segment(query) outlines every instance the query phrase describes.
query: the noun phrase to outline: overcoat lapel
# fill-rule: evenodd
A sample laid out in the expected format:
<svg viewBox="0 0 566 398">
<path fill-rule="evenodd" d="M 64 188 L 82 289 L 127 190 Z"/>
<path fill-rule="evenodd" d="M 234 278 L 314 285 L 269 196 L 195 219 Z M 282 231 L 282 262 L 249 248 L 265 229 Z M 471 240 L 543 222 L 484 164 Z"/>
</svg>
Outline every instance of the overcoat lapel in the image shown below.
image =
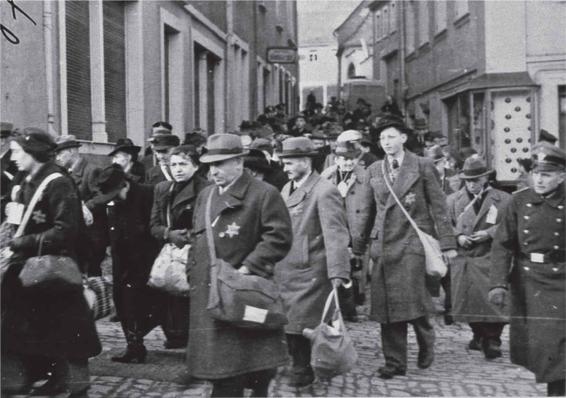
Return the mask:
<svg viewBox="0 0 566 398">
<path fill-rule="evenodd" d="M 173 209 L 183 204 L 192 200 L 196 196 L 195 191 L 195 185 L 196 181 L 193 179 L 190 183 L 181 190 L 175 197 L 171 207 Z"/>
<path fill-rule="evenodd" d="M 290 208 L 295 206 L 304 201 L 308 194 L 313 188 L 316 183 L 320 179 L 320 175 L 315 171 L 313 171 L 306 181 L 290 195 L 288 194 L 291 184 L 290 182 L 286 190 L 287 197 L 285 201 L 286 201 L 287 207 Z"/>
<path fill-rule="evenodd" d="M 392 187 L 394 192 L 400 200 L 410 189 L 419 178 L 418 167 L 418 162 L 416 156 L 406 150 L 403 162 L 400 167 L 399 173 Z M 393 206 L 396 202 L 392 195 L 390 193 L 386 204 L 386 208 Z M 386 170 L 388 166 L 386 158 L 384 159 Z M 389 175 L 384 175 L 383 178 L 389 178 Z"/>
<path fill-rule="evenodd" d="M 486 198 L 485 198 L 479 211 L 475 218 L 473 226 L 474 231 L 477 225 L 487 213 L 492 205 L 494 205 L 497 207 L 496 203 L 499 202 L 499 196 L 490 189 L 487 193 Z"/>
<path fill-rule="evenodd" d="M 224 210 L 229 209 L 238 208 L 242 206 L 242 201 L 249 186 L 251 177 L 245 172 L 238 179 L 223 195 L 219 195 L 218 191 L 218 187 L 214 187 L 213 202 L 211 213 L 211 221 L 213 222 Z"/>
</svg>

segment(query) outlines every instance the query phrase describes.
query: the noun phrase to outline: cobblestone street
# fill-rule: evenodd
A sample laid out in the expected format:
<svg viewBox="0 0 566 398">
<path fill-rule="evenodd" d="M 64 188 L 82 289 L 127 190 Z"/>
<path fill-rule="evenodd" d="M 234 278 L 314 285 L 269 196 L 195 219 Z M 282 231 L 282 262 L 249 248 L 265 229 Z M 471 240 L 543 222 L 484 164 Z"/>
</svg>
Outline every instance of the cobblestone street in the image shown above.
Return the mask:
<svg viewBox="0 0 566 398">
<path fill-rule="evenodd" d="M 440 315 L 433 320 L 437 335 L 435 362 L 430 369 L 422 370 L 416 367 L 417 347 L 414 334 L 409 327 L 409 362 L 407 376 L 384 380 L 377 377 L 377 370 L 384 362 L 380 348 L 378 323 L 368 321 L 348 324 L 358 350 L 359 360 L 355 369 L 346 375 L 337 377 L 326 383 L 319 382 L 309 387 L 298 389 L 289 386 L 285 368 L 281 369 L 270 390 L 270 396 L 279 397 L 340 396 L 545 396 L 545 384 L 536 385 L 533 374 L 509 363 L 508 332 L 506 327 L 503 337 L 503 358 L 486 362 L 481 352 L 467 350 L 467 345 L 471 335 L 467 325 L 460 324 L 445 326 Z M 210 395 L 211 387 L 207 382 L 197 381 L 186 387 L 169 373 L 177 373 L 177 378 L 181 380 L 184 350 L 163 350 L 164 337 L 161 330 L 154 330 L 146 339 L 146 346 L 150 352 L 145 365 L 124 365 L 111 362 L 109 357 L 124 348 L 125 344 L 119 324 L 101 320 L 97 325 L 105 349 L 92 368 L 92 386 L 88 395 L 93 398 L 106 397 L 201 397 Z M 177 381 L 156 381 L 165 379 Z"/>
</svg>

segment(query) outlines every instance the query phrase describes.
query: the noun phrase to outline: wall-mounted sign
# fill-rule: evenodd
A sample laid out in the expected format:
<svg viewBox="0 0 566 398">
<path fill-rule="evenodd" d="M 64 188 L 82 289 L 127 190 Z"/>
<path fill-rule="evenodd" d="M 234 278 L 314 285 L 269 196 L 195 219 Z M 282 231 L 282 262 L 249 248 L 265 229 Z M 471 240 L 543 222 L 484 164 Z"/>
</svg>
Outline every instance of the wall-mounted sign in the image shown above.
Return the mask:
<svg viewBox="0 0 566 398">
<path fill-rule="evenodd" d="M 271 47 L 267 49 L 267 63 L 277 63 L 282 64 L 297 63 L 297 49 L 286 47 Z"/>
</svg>

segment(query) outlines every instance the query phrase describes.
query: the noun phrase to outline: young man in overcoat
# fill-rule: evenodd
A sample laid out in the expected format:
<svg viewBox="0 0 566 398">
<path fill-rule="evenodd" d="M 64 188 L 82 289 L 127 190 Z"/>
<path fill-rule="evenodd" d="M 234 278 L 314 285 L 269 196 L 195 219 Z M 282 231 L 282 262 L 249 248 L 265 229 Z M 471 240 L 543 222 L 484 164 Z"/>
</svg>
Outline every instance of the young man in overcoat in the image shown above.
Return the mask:
<svg viewBox="0 0 566 398">
<path fill-rule="evenodd" d="M 565 204 L 566 153 L 552 144 L 539 142 L 532 150 L 532 167 L 533 186 L 514 193 L 495 235 L 492 249 L 491 288 L 488 299 L 495 305 L 504 306 L 508 296 L 510 300 L 510 354 L 512 363 L 523 366 L 535 374 L 536 382 L 547 383 L 548 396 L 564 396 L 566 392 L 566 322 L 566 264 L 565 223 L 566 217 Z"/>
<path fill-rule="evenodd" d="M 290 252 L 276 267 L 276 279 L 280 286 L 289 321 L 285 328 L 289 349 L 293 362 L 292 384 L 299 387 L 311 384 L 314 379 L 313 371 L 311 367 L 310 341 L 302 335 L 304 328 L 314 328 L 319 324 L 325 302 L 333 286 L 337 288 L 350 279 L 350 264 L 348 252 L 349 237 L 345 212 L 340 195 L 336 187 L 313 170 L 312 158 L 317 153 L 310 139 L 303 137 L 293 137 L 283 141 L 283 146 L 279 156 L 283 160 L 284 168 L 290 179 L 283 189 L 282 194 L 291 217 L 293 244 Z"/>
<path fill-rule="evenodd" d="M 385 365 L 379 369 L 380 377 L 387 379 L 407 372 L 407 324 L 413 324 L 419 345 L 418 366 L 427 369 L 434 360 L 434 330 L 427 317 L 432 310 L 432 300 L 427 284 L 424 249 L 415 230 L 387 188 L 386 178 L 402 205 L 415 221 L 421 230 L 439 239 L 441 249 L 448 255 L 456 256 L 456 244 L 446 205 L 446 199 L 439 184 L 439 179 L 432 160 L 419 157 L 403 148 L 410 132 L 401 119 L 391 116 L 380 121 L 379 132 L 381 145 L 387 156 L 368 168 L 370 186 L 373 192 L 376 208 L 375 223 L 370 236 L 373 240 L 371 254 L 375 264 L 371 282 L 372 295 L 371 317 L 380 323 Z"/>
<path fill-rule="evenodd" d="M 213 319 L 207 312 L 210 289 L 211 271 L 205 218 L 207 201 L 211 200 L 211 226 L 217 258 L 222 259 L 244 274 L 252 274 L 271 279 L 279 261 L 285 257 L 291 247 L 292 239 L 291 222 L 284 202 L 276 188 L 249 175 L 244 169 L 242 156 L 246 155 L 239 136 L 232 134 L 214 134 L 207 139 L 208 152 L 200 157 L 200 162 L 210 165 L 210 176 L 215 184 L 205 188 L 199 195 L 195 204 L 193 222 L 192 246 L 189 255 L 191 294 L 189 342 L 186 357 L 189 375 L 196 378 L 211 380 L 213 385 L 212 397 L 243 396 L 244 388 L 251 388 L 254 396 L 267 396 L 270 381 L 275 375 L 277 367 L 287 363 L 287 358 L 283 328 L 273 330 L 247 329 Z"/>
</svg>

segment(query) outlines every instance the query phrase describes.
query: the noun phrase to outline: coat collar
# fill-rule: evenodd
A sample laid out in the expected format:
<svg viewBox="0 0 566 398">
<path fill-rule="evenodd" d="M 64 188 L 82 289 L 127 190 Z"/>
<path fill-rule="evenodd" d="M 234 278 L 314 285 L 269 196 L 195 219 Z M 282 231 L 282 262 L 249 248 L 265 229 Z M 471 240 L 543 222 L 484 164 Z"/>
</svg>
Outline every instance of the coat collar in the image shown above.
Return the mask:
<svg viewBox="0 0 566 398">
<path fill-rule="evenodd" d="M 182 204 L 190 201 L 194 199 L 198 194 L 202 188 L 207 183 L 202 178 L 197 175 L 193 175 L 191 180 L 174 198 L 172 203 L 171 208 L 174 208 Z M 168 189 L 171 189 L 171 186 L 168 186 Z M 170 184 L 173 185 L 173 183 Z"/>
<path fill-rule="evenodd" d="M 84 158 L 80 157 L 79 158 L 76 163 L 71 169 L 71 173 L 81 178 L 83 174 L 87 164 Z"/>
<path fill-rule="evenodd" d="M 500 193 L 492 188 L 490 188 L 486 193 L 486 195 L 482 203 L 482 205 L 478 213 L 475 218 L 473 228 L 475 228 L 478 223 L 488 212 L 492 205 L 498 206 L 496 205 L 502 200 Z M 465 186 L 463 189 L 465 190 Z"/>
<path fill-rule="evenodd" d="M 335 163 L 334 165 L 330 166 L 322 172 L 321 176 L 327 179 L 335 185 L 337 184 L 338 167 Z M 353 170 L 353 173 L 356 177 L 357 182 L 363 183 L 364 168 L 359 165 L 356 165 Z"/>
<path fill-rule="evenodd" d="M 418 160 L 417 156 L 407 150 L 396 179 L 392 187 L 394 192 L 400 200 L 410 189 L 419 178 L 419 173 Z M 386 208 L 393 206 L 396 202 L 392 195 L 389 195 L 386 205 Z M 384 158 L 385 165 L 387 171 L 387 160 Z M 383 175 L 383 178 L 389 178 L 389 175 Z"/>
<path fill-rule="evenodd" d="M 212 208 L 211 220 L 213 220 L 225 210 L 231 208 L 237 208 L 242 206 L 243 200 L 253 177 L 251 177 L 245 170 L 242 175 L 235 181 L 233 185 L 229 187 L 227 191 L 220 195 L 219 196 L 218 187 L 214 187 L 214 196 L 218 202 L 218 204 Z"/>
<path fill-rule="evenodd" d="M 317 171 L 313 171 L 304 183 L 291 194 L 289 195 L 290 188 L 292 183 L 291 181 L 286 185 L 283 191 L 283 197 L 286 203 L 287 203 L 287 207 L 291 207 L 295 206 L 304 200 L 308 194 L 319 180 L 321 178 Z"/>
</svg>

